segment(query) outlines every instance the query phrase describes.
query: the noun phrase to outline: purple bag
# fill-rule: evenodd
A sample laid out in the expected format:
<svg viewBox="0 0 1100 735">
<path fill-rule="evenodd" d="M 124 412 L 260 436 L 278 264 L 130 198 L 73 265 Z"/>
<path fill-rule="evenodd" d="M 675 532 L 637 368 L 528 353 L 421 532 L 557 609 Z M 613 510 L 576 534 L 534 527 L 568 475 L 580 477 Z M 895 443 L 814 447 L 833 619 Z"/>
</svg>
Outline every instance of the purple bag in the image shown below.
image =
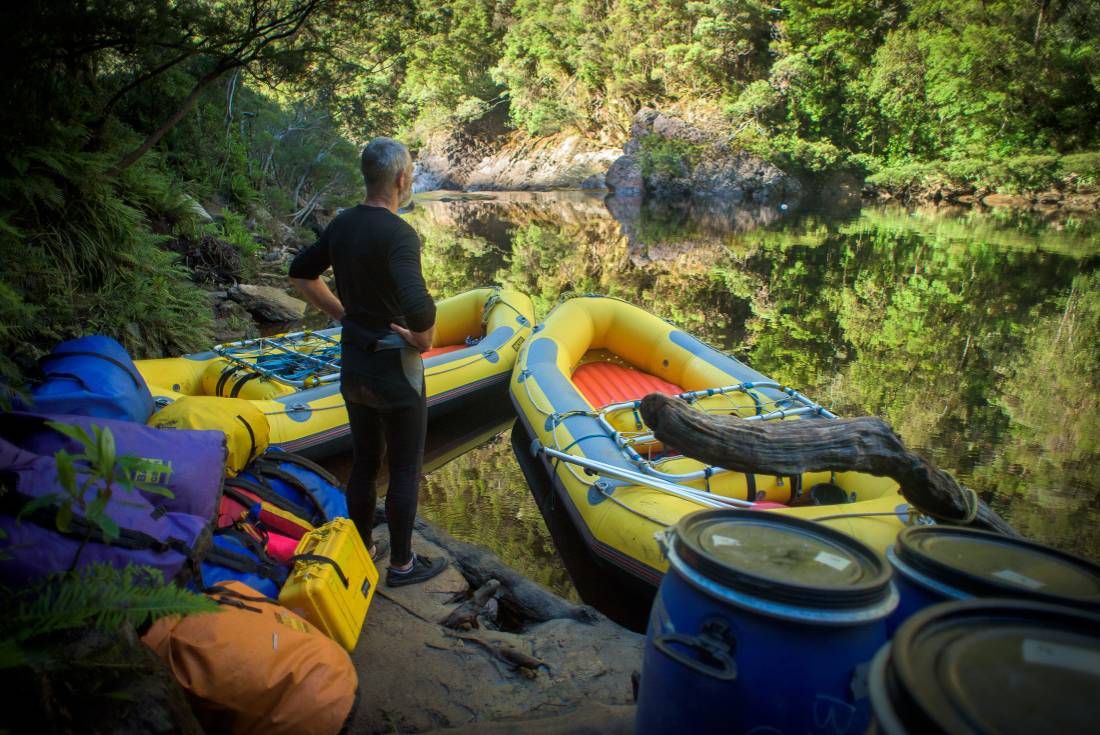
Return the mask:
<svg viewBox="0 0 1100 735">
<path fill-rule="evenodd" d="M 15 585 L 72 568 L 79 550 L 77 569 L 96 562 L 122 567 L 131 564 L 146 565 L 159 570 L 167 580 L 175 577 L 193 554 L 194 546 L 209 524 L 207 519 L 156 507 L 139 493 L 121 490 L 113 494 L 104 511 L 121 529 L 120 539 L 107 544 L 96 525 L 84 518 L 79 507 L 74 506 L 73 529 L 65 534 L 58 532 L 54 524 L 56 505 L 48 506 L 17 520 L 16 515 L 28 500 L 54 494 L 63 495 L 65 491 L 58 481 L 55 458 L 22 449 L 0 438 L 0 478 L 8 490 L 3 497 L 6 513 L 0 514 L 0 527 L 7 536 L 0 541 L 4 559 L 0 559 L 0 582 Z M 87 477 L 77 468 L 77 486 L 81 485 Z M 87 501 L 95 496 L 97 486 L 88 489 Z M 90 528 L 92 533 L 81 551 L 81 544 Z"/>
<path fill-rule="evenodd" d="M 70 415 L 47 416 L 27 413 L 0 414 L 0 437 L 35 454 L 51 457 L 57 451 L 63 449 L 73 454 L 82 453 L 83 449 L 79 443 L 47 426 L 45 422 L 50 420 L 82 427 L 91 435 L 93 425 L 109 428 L 115 438 L 117 456 L 131 455 L 151 460 L 163 466 L 165 471 L 153 477 L 141 478 L 148 482 L 161 485 L 175 494 L 172 499 L 150 493 L 146 498 L 155 506 L 161 506 L 168 511 L 190 514 L 205 519 L 212 519 L 216 512 L 221 493 L 226 454 L 225 437 L 221 431 L 201 430 L 165 430 L 127 421 Z"/>
</svg>

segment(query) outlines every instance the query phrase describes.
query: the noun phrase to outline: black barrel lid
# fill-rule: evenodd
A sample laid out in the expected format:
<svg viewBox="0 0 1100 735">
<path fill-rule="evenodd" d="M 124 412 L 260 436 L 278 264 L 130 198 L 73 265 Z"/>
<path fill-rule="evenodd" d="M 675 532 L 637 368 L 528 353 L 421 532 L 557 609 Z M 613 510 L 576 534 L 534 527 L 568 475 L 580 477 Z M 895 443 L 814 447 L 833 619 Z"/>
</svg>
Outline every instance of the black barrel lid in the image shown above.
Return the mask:
<svg viewBox="0 0 1100 735">
<path fill-rule="evenodd" d="M 898 559 L 917 571 L 971 595 L 987 597 L 1020 597 L 1054 603 L 1072 604 L 1100 611 L 1100 567 L 1070 554 L 1030 541 L 972 529 L 944 526 L 919 526 L 906 529 L 898 537 L 895 550 Z"/>
<path fill-rule="evenodd" d="M 684 517 L 676 527 L 674 547 L 680 558 L 693 569 L 718 583 L 751 595 L 782 603 L 835 608 L 857 607 L 881 601 L 888 595 L 891 569 L 885 560 L 864 544 L 836 530 L 815 522 L 765 511 L 721 509 L 696 512 Z"/>
<path fill-rule="evenodd" d="M 897 719 L 909 733 L 979 733 L 1018 734 L 1095 732 L 1100 705 L 1100 615 L 1073 608 L 1028 601 L 993 598 L 934 605 L 909 619 L 895 635 L 886 668 L 886 690 Z"/>
</svg>

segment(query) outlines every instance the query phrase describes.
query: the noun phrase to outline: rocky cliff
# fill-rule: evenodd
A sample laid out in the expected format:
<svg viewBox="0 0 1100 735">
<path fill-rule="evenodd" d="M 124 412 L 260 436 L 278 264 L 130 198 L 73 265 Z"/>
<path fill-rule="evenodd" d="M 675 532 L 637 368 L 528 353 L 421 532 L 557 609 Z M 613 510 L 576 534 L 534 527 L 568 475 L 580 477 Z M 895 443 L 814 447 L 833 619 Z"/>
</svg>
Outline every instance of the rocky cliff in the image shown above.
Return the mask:
<svg viewBox="0 0 1100 735">
<path fill-rule="evenodd" d="M 573 134 L 561 134 L 540 138 L 532 138 L 518 131 L 509 130 L 502 112 L 494 111 L 482 118 L 430 136 L 417 155 L 414 177 L 414 192 L 442 189 L 463 190 L 530 190 L 604 188 L 604 176 L 611 163 L 622 154 L 617 148 Z"/>
<path fill-rule="evenodd" d="M 616 195 L 670 201 L 703 197 L 734 203 L 741 202 L 780 206 L 794 204 L 802 197 L 803 189 L 799 181 L 760 157 L 729 145 L 722 120 L 686 120 L 645 107 L 634 116 L 630 137 L 623 148 L 612 147 L 612 143 L 565 133 L 536 139 L 509 128 L 503 107 L 480 118 L 430 136 L 418 152 L 413 190 L 420 192 L 439 189 L 485 190 L 611 189 Z"/>
<path fill-rule="evenodd" d="M 624 147 L 624 154 L 614 162 L 605 177 L 606 186 L 619 196 L 644 196 L 665 201 L 688 198 L 713 198 L 731 202 L 786 205 L 794 204 L 802 197 L 803 189 L 799 181 L 759 156 L 730 146 L 720 125 L 696 125 L 650 108 L 643 108 L 633 118 L 630 138 Z"/>
</svg>

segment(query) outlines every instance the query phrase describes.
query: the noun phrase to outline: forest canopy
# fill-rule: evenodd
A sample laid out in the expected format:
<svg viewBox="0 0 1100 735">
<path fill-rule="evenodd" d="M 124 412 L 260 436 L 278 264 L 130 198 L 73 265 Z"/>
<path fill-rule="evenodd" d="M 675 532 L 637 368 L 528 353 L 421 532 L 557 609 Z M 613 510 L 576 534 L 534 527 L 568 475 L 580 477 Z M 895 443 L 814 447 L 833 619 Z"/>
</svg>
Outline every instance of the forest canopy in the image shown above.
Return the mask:
<svg viewBox="0 0 1100 735">
<path fill-rule="evenodd" d="M 179 254 L 212 239 L 240 248 L 246 264 L 261 244 L 308 237 L 316 209 L 357 195 L 356 145 L 377 134 L 398 135 L 415 146 L 431 134 L 500 108 L 517 130 L 536 136 L 572 131 L 613 145 L 622 142 L 639 107 L 702 111 L 718 118 L 732 142 L 811 172 L 842 166 L 873 172 L 892 167 L 940 166 L 971 173 L 1005 159 L 1009 178 L 1027 185 L 1029 173 L 1075 154 L 1078 169 L 1100 178 L 1100 110 L 1100 4 L 1084 0 L 401 0 L 30 0 L 7 7 L 1 28 L 0 132 L 0 370 L 15 377 L 23 364 L 60 339 L 90 330 L 112 334 L 141 356 L 199 348 L 211 340 L 209 304 Z M 197 202 L 216 208 L 214 223 L 197 214 Z"/>
</svg>

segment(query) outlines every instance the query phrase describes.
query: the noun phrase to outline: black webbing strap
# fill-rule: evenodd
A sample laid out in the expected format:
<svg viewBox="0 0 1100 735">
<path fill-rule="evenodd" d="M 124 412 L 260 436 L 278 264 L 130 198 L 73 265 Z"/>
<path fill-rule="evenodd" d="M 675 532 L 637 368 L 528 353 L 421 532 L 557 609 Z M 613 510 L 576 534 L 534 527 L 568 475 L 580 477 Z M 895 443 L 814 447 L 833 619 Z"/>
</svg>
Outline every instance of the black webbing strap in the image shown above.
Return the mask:
<svg viewBox="0 0 1100 735">
<path fill-rule="evenodd" d="M 308 487 L 301 479 L 260 458 L 249 468 L 263 478 L 271 478 L 279 480 L 296 489 L 312 503 L 320 519 L 325 522 L 331 520 L 313 489 Z"/>
<path fill-rule="evenodd" d="M 130 378 L 134 382 L 135 387 L 142 388 L 142 382 L 140 377 L 135 375 L 131 368 L 124 363 L 109 356 L 98 353 L 86 351 L 69 351 L 67 352 L 51 353 L 40 358 L 38 362 L 43 363 L 51 360 L 55 360 L 73 356 L 92 357 L 106 361 L 122 369 Z"/>
<path fill-rule="evenodd" d="M 224 397 L 222 393 L 227 380 L 238 372 L 244 368 L 238 365 L 230 365 L 221 371 L 214 392 L 215 396 Z"/>
<path fill-rule="evenodd" d="M 267 486 L 239 476 L 225 479 L 223 492 L 231 498 L 249 507 L 253 505 L 256 501 L 233 490 L 237 489 L 246 491 L 255 495 L 261 500 L 295 516 L 305 522 L 314 525 L 310 520 L 311 515 L 309 510 L 286 498 Z"/>
<path fill-rule="evenodd" d="M 745 474 L 747 485 L 747 500 L 756 502 L 757 498 L 757 493 L 755 475 L 750 472 Z"/>
<path fill-rule="evenodd" d="M 266 540 L 266 533 L 263 541 L 258 540 L 235 524 L 215 530 L 214 535 L 219 536 L 227 536 L 236 539 L 239 543 L 258 557 L 262 563 L 278 566 L 278 563 L 269 555 L 265 546 Z"/>
<path fill-rule="evenodd" d="M 345 588 L 349 588 L 349 581 L 337 562 L 332 558 L 320 555 L 307 553 L 292 556 L 289 561 L 295 564 L 299 561 L 314 562 L 328 564 L 333 567 L 340 580 Z"/>
<path fill-rule="evenodd" d="M 235 416 L 245 427 L 250 439 L 250 451 L 248 457 L 249 463 L 255 456 L 257 447 L 254 430 L 248 422 L 240 415 Z"/>
<path fill-rule="evenodd" d="M 216 604 L 234 607 L 239 609 L 257 613 L 263 613 L 262 609 L 248 605 L 240 600 L 231 598 L 211 597 Z"/>
<path fill-rule="evenodd" d="M 158 553 L 173 551 L 192 561 L 194 557 L 194 549 L 183 540 L 170 537 L 163 541 L 141 531 L 124 528 L 120 528 L 118 537 L 111 541 L 107 540 L 101 528 L 82 516 L 74 515 L 71 520 L 70 531 L 60 531 L 56 526 L 55 510 L 48 508 L 39 508 L 21 517 L 41 527 L 68 537 L 83 539 L 125 550 L 151 550 Z M 17 491 L 11 490 L 0 495 L 0 504 L 4 511 L 14 516 L 20 516 L 22 509 L 33 498 Z"/>
<path fill-rule="evenodd" d="M 222 566 L 241 573 L 253 574 L 280 584 L 285 578 L 285 571 L 272 564 L 266 563 L 219 546 L 215 545 L 206 556 L 205 562 Z"/>
<path fill-rule="evenodd" d="M 261 374 L 257 372 L 250 372 L 235 383 L 231 392 L 230 397 L 237 398 L 245 384 L 250 381 L 261 377 Z"/>
<path fill-rule="evenodd" d="M 305 457 L 278 449 L 268 449 L 261 458 L 271 462 L 283 462 L 295 465 L 318 475 L 329 484 L 342 490 L 341 484 L 337 478 L 327 470 L 315 462 Z"/>
<path fill-rule="evenodd" d="M 79 384 L 85 391 L 93 392 L 92 389 L 82 377 L 74 373 L 62 372 L 51 372 L 47 375 L 51 379 L 57 379 L 70 380 Z"/>
</svg>

